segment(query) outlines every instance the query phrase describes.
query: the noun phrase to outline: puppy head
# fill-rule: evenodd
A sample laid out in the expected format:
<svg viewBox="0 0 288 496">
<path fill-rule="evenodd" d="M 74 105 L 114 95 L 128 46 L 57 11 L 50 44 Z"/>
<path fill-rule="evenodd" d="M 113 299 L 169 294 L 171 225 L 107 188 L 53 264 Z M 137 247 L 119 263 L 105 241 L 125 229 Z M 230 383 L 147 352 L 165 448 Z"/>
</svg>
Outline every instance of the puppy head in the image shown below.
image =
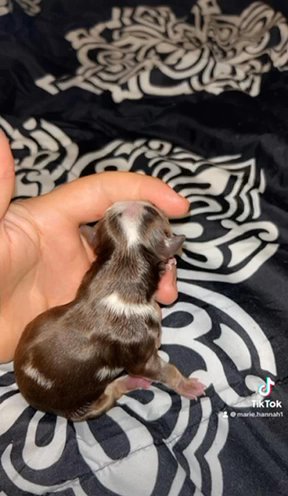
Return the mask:
<svg viewBox="0 0 288 496">
<path fill-rule="evenodd" d="M 149 202 L 145 201 L 123 201 L 114 203 L 106 212 L 100 224 L 96 235 L 100 244 L 104 237 L 109 236 L 114 245 L 128 251 L 132 249 L 136 249 L 142 245 L 151 253 L 157 257 L 160 261 L 165 261 L 174 256 L 180 249 L 186 237 L 173 235 L 168 219 L 162 212 Z"/>
</svg>

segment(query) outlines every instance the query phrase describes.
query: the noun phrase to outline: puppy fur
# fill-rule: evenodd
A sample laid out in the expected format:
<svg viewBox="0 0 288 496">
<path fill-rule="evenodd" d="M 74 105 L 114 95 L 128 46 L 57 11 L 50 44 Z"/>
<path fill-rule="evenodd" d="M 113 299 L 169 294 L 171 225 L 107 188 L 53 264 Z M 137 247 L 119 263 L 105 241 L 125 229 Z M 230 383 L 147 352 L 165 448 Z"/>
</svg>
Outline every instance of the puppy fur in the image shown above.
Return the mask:
<svg viewBox="0 0 288 496">
<path fill-rule="evenodd" d="M 82 231 L 92 246 L 97 256 L 83 279 L 74 300 L 67 304 L 50 309 L 37 317 L 25 328 L 16 350 L 14 362 L 16 381 L 23 396 L 34 408 L 60 415 L 74 421 L 84 420 L 98 416 L 111 408 L 124 393 L 140 388 L 148 388 L 152 381 L 163 383 L 180 394 L 192 399 L 204 393 L 204 386 L 196 379 L 185 378 L 176 367 L 163 361 L 158 354 L 161 338 L 161 311 L 154 298 L 161 275 L 183 244 L 184 236 L 173 236 L 169 222 L 162 212 L 148 202 L 116 202 L 98 223 L 94 230 L 85 226 Z"/>
</svg>

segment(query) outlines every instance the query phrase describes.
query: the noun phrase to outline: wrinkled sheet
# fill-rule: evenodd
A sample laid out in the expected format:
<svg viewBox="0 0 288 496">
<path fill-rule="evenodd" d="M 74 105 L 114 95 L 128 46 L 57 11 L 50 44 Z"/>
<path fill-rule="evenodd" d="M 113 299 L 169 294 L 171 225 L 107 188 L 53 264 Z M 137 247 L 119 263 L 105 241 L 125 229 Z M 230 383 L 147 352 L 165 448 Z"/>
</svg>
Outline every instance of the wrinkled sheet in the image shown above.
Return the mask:
<svg viewBox="0 0 288 496">
<path fill-rule="evenodd" d="M 173 2 L 137 1 L 1 0 L 0 5 L 0 126 L 9 138 L 14 156 L 17 186 L 14 198 L 25 198 L 47 193 L 58 185 L 82 176 L 109 170 L 128 170 L 158 177 L 189 199 L 191 206 L 188 217 L 173 221 L 174 232 L 186 234 L 185 250 L 178 260 L 179 298 L 172 307 L 163 307 L 163 334 L 162 355 L 180 368 L 184 374 L 199 377 L 207 386 L 207 396 L 192 402 L 155 383 L 148 391 L 138 391 L 122 398 L 115 408 L 96 420 L 76 424 L 29 408 L 15 385 L 12 363 L 0 366 L 0 495 L 55 494 L 71 496 L 197 496 L 288 495 L 287 415 L 287 311 L 288 97 L 288 4 L 283 0 L 264 2 L 206 0 Z"/>
</svg>

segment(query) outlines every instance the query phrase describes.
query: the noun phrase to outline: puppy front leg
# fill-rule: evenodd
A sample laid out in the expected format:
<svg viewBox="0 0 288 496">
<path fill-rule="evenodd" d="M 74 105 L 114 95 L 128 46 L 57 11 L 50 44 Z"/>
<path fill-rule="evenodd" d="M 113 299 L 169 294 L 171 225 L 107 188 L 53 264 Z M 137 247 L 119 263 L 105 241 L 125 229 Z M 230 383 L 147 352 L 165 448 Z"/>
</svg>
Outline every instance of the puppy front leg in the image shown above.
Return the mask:
<svg viewBox="0 0 288 496">
<path fill-rule="evenodd" d="M 148 361 L 143 368 L 132 371 L 129 371 L 130 374 L 147 378 L 153 381 L 160 382 L 166 385 L 179 394 L 190 399 L 194 399 L 204 394 L 205 386 L 195 378 L 186 378 L 181 373 L 174 365 L 165 362 L 156 354 L 154 354 Z"/>
</svg>

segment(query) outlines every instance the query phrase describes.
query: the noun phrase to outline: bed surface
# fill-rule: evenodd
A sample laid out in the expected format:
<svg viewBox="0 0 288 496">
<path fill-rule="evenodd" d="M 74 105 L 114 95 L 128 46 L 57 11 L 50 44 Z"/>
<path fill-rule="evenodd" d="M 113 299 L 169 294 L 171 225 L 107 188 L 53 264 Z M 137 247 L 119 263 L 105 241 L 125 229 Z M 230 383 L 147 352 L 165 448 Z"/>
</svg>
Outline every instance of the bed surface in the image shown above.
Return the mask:
<svg viewBox="0 0 288 496">
<path fill-rule="evenodd" d="M 0 365 L 0 495 L 15 496 L 51 494 L 70 496 L 283 496 L 288 495 L 288 439 L 287 395 L 288 343 L 287 324 L 288 234 L 287 219 L 288 197 L 288 4 L 283 0 L 265 2 L 205 0 L 173 2 L 137 1 L 1 0 L 0 5 L 0 127 L 9 138 L 15 160 L 17 187 L 14 198 L 25 198 L 49 192 L 58 185 L 82 176 L 109 170 L 128 170 L 159 177 L 191 201 L 191 210 L 185 219 L 173 221 L 174 232 L 186 234 L 185 250 L 178 262 L 179 298 L 173 306 L 163 308 L 163 344 L 160 352 L 184 373 L 198 377 L 208 386 L 206 397 L 191 402 L 156 384 L 147 391 L 138 391 L 122 398 L 114 409 L 96 420 L 76 424 L 29 408 L 15 385 L 12 363 Z M 270 396 L 261 396 L 259 389 L 269 378 L 275 382 Z"/>
</svg>

